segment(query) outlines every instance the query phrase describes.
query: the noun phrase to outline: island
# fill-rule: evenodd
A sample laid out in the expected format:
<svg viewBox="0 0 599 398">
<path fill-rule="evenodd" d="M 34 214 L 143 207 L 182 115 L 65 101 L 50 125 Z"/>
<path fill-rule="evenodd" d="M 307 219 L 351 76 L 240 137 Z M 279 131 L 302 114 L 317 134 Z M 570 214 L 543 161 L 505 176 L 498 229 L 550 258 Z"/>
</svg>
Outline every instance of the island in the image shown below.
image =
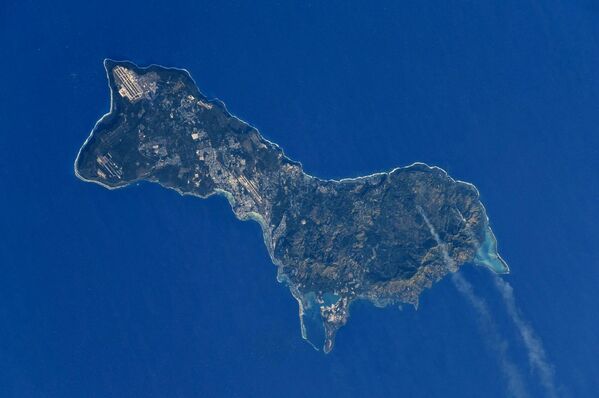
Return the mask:
<svg viewBox="0 0 599 398">
<path fill-rule="evenodd" d="M 333 180 L 321 179 L 303 172 L 302 163 L 289 159 L 278 145 L 263 138 L 256 128 L 229 113 L 223 102 L 205 97 L 186 70 L 153 65 L 142 68 L 130 62 L 104 60 L 111 96 L 110 111 L 99 120 L 78 153 L 74 166 L 76 177 L 112 189 L 121 188 L 140 181 L 154 182 L 185 195 L 207 198 L 212 195 L 224 195 L 238 219 L 258 221 L 269 256 L 278 269 L 277 280 L 287 285 L 298 303 L 302 337 L 327 353 L 333 348 L 336 333 L 348 320 L 351 303 L 357 300 L 367 300 L 378 306 L 406 303 L 416 305 L 423 290 L 464 264 L 482 264 L 497 273 L 506 273 L 510 270 L 497 252 L 496 241 L 477 190 L 472 184 L 454 180 L 443 169 L 419 163 L 362 177 Z"/>
</svg>

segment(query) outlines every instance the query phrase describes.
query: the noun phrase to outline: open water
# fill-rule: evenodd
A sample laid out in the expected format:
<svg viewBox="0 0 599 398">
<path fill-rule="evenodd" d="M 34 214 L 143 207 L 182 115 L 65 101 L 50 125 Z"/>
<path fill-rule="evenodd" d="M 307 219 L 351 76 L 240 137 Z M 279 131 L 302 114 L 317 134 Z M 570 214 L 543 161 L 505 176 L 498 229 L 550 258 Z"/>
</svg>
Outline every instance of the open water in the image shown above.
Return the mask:
<svg viewBox="0 0 599 398">
<path fill-rule="evenodd" d="M 599 388 L 598 237 L 599 9 L 594 1 L 408 2 L 209 2 L 5 1 L 0 4 L 0 183 L 0 397 L 281 397 L 391 397 L 463 397 L 548 396 L 595 397 Z M 266 138 L 279 144 L 311 174 L 327 178 L 353 177 L 421 161 L 444 168 L 454 178 L 474 183 L 480 191 L 502 254 L 512 272 L 503 278 L 511 285 L 519 314 L 542 344 L 545 364 L 554 370 L 546 384 L 515 319 L 490 272 L 482 267 L 466 267 L 460 275 L 472 288 L 448 278 L 423 294 L 418 310 L 355 304 L 349 323 L 338 334 L 334 351 L 326 357 L 301 339 L 297 304 L 285 286 L 278 284 L 256 223 L 236 221 L 223 197 L 200 201 L 146 183 L 112 192 L 74 178 L 72 161 L 98 118 L 108 111 L 109 99 L 102 62 L 105 57 L 187 68 L 206 95 L 223 99 L 234 114 L 258 127 Z M 522 385 L 509 383 L 505 363 L 511 364 Z M 484 300 L 485 306 L 472 305 L 472 297 Z"/>
</svg>

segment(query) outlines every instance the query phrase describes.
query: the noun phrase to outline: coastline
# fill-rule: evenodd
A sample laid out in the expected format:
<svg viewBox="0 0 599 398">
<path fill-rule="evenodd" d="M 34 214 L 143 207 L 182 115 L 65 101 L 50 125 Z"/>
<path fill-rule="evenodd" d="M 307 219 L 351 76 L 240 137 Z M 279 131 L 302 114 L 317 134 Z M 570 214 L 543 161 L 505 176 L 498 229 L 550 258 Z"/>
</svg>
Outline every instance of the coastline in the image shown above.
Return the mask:
<svg viewBox="0 0 599 398">
<path fill-rule="evenodd" d="M 270 144 L 280 149 L 285 159 L 291 162 L 296 163 L 301 167 L 302 172 L 306 177 L 324 182 L 341 183 L 361 180 L 379 176 L 388 176 L 398 171 L 407 170 L 414 167 L 424 167 L 432 171 L 439 171 L 452 182 L 458 184 L 463 184 L 474 190 L 477 198 L 480 198 L 480 193 L 478 189 L 474 184 L 451 177 L 447 171 L 438 166 L 432 166 L 422 162 L 416 161 L 405 166 L 398 166 L 388 171 L 381 171 L 362 176 L 348 177 L 336 180 L 334 179 L 325 179 L 306 173 L 301 162 L 292 159 L 287 156 L 283 148 L 276 143 L 265 138 L 258 128 L 238 117 L 229 111 L 225 102 L 216 98 L 207 101 L 212 102 L 219 102 L 223 107 L 226 114 L 249 126 L 257 132 L 260 137 Z M 86 179 L 79 174 L 77 170 L 77 162 L 82 150 L 93 136 L 101 122 L 113 115 L 114 109 L 114 93 L 107 65 L 108 62 L 129 64 L 140 70 L 146 70 L 154 68 L 159 68 L 184 72 L 191 80 L 200 94 L 201 92 L 200 88 L 190 72 L 186 68 L 168 67 L 158 64 L 151 64 L 142 68 L 130 60 L 117 60 L 105 58 L 103 63 L 110 92 L 110 106 L 109 111 L 100 118 L 95 124 L 88 137 L 80 148 L 74 163 L 74 167 L 75 175 L 80 179 L 87 182 L 92 182 L 111 190 L 119 189 L 144 180 L 143 178 L 135 180 L 121 186 L 112 187 L 99 181 Z M 491 231 L 491 235 L 495 238 L 486 209 L 483 203 L 479 200 L 481 206 L 483 211 L 487 228 Z M 509 264 L 500 256 L 497 249 L 496 253 L 499 259 L 505 266 L 506 270 L 503 272 L 498 272 L 491 268 L 493 271 L 499 274 L 510 274 Z M 177 189 L 170 187 L 166 187 L 158 182 L 162 187 L 173 189 L 183 195 L 188 195 L 203 198 L 207 198 L 212 195 L 202 196 L 184 193 Z M 234 200 L 230 193 L 221 192 L 233 206 Z M 496 238 L 494 244 L 496 249 L 498 245 Z M 247 221 L 245 219 L 238 218 L 242 221 Z"/>
<path fill-rule="evenodd" d="M 141 177 L 118 186 L 110 186 L 100 181 L 87 179 L 78 172 L 77 165 L 83 150 L 97 132 L 100 124 L 115 114 L 114 92 L 108 66 L 109 61 L 116 64 L 127 63 L 142 71 L 154 68 L 158 68 L 184 72 L 194 84 L 198 92 L 202 95 L 199 87 L 187 69 L 172 67 L 167 67 L 157 64 L 140 67 L 128 60 L 117 61 L 106 57 L 103 62 L 110 93 L 110 109 L 97 121 L 79 150 L 73 165 L 75 176 L 84 182 L 92 182 L 110 190 L 120 189 L 141 182 L 149 182 L 156 183 L 165 188 L 174 190 L 182 196 L 191 196 L 206 199 L 214 195 L 223 196 L 229 203 L 236 218 L 241 221 L 253 220 L 259 224 L 262 230 L 263 239 L 272 263 L 280 270 L 282 265 L 274 257 L 274 251 L 271 239 L 269 227 L 262 215 L 252 212 L 239 216 L 235 211 L 236 200 L 231 193 L 222 189 L 216 189 L 212 192 L 204 196 L 192 193 L 184 192 L 176 187 L 166 186 L 159 182 L 150 178 Z M 379 171 L 367 175 L 337 179 L 323 179 L 306 173 L 301 162 L 290 159 L 279 145 L 265 138 L 256 127 L 234 115 L 228 110 L 225 103 L 218 99 L 207 99 L 211 103 L 217 102 L 221 104 L 225 113 L 229 116 L 250 127 L 256 131 L 259 137 L 274 147 L 280 149 L 284 158 L 290 162 L 298 164 L 304 176 L 311 179 L 338 184 L 383 176 L 387 177 L 397 172 L 405 171 L 415 168 L 424 168 L 432 172 L 439 172 L 452 183 L 465 185 L 474 191 L 476 198 L 480 199 L 480 192 L 474 184 L 452 178 L 443 168 L 436 166 L 431 166 L 423 162 L 414 162 L 408 165 L 395 167 L 389 171 Z M 385 306 L 399 302 L 413 304 L 417 309 L 418 303 L 418 296 L 438 279 L 431 281 L 426 278 L 426 269 L 420 274 L 416 274 L 402 281 L 408 288 L 405 292 L 398 291 L 396 298 L 386 297 L 382 298 L 366 295 L 348 297 L 350 303 L 356 300 L 365 300 L 376 306 Z M 486 238 L 484 242 L 479 242 L 479 248 L 474 259 L 469 263 L 479 266 L 484 266 L 497 274 L 510 274 L 510 268 L 497 252 L 497 241 L 489 224 L 490 222 L 486 209 L 480 200 L 479 201 L 484 217 L 484 221 L 486 228 Z M 305 297 L 286 277 L 279 272 L 277 276 L 277 282 L 286 284 L 290 289 L 299 306 L 299 313 L 302 338 L 309 342 L 315 349 L 319 350 L 308 338 L 304 317 L 305 313 L 304 303 Z M 499 262 L 506 267 L 502 269 L 495 268 L 484 261 L 475 261 L 483 248 L 494 248 L 494 255 Z M 461 265 L 454 270 L 449 270 L 439 278 L 459 270 Z M 415 292 L 416 298 L 412 297 Z"/>
</svg>

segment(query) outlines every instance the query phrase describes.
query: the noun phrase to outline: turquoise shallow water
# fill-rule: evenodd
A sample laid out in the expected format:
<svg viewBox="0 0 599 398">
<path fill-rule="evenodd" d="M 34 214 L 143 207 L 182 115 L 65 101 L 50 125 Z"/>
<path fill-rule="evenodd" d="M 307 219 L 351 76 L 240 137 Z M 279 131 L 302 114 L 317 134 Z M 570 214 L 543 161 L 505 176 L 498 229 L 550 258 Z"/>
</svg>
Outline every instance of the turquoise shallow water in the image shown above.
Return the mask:
<svg viewBox="0 0 599 398">
<path fill-rule="evenodd" d="M 303 324 L 302 337 L 311 343 L 315 349 L 320 349 L 323 347 L 325 339 L 325 332 L 320 311 L 321 305 L 318 303 L 316 294 L 312 293 L 304 294 L 304 305 L 302 319 Z"/>
<path fill-rule="evenodd" d="M 339 302 L 340 296 L 334 293 L 328 292 L 323 293 L 320 301 L 316 294 L 311 292 L 304 295 L 303 299 L 304 303 L 302 320 L 303 324 L 302 337 L 308 341 L 317 349 L 322 349 L 325 341 L 325 331 L 321 314 L 321 308 L 325 306 L 329 306 Z"/>
<path fill-rule="evenodd" d="M 497 241 L 490 227 L 487 227 L 484 241 L 481 244 L 476 254 L 474 262 L 475 264 L 487 267 L 496 273 L 501 274 L 506 274 L 510 271 L 507 264 L 497 252 Z"/>
<path fill-rule="evenodd" d="M 324 304 L 325 306 L 329 306 L 334 304 L 338 302 L 340 298 L 340 296 L 334 293 L 330 293 L 328 292 L 323 294 L 323 298 Z"/>
<path fill-rule="evenodd" d="M 418 309 L 378 308 L 360 300 L 352 305 L 350 322 L 338 332 L 334 350 L 328 355 L 316 351 L 300 337 L 297 303 L 283 284 L 278 284 L 257 223 L 236 221 L 222 196 L 203 201 L 147 184 L 110 192 L 73 176 L 73 160 L 96 120 L 108 111 L 109 101 L 102 60 L 106 57 L 188 68 L 206 96 L 222 98 L 233 113 L 257 126 L 266 138 L 278 143 L 312 175 L 335 179 L 369 174 L 420 161 L 439 166 L 455 178 L 477 185 L 503 255 L 509 262 L 511 274 L 505 277 L 513 288 L 522 314 L 541 338 L 556 375 L 571 397 L 596 397 L 599 390 L 599 322 L 596 316 L 599 284 L 598 208 L 599 127 L 599 10 L 593 1 L 411 2 L 129 2 L 97 1 L 33 2 L 9 0 L 0 4 L 0 53 L 4 75 L 1 119 L 0 204 L 5 211 L 0 218 L 0 384 L 3 397 L 373 397 L 469 397 L 504 398 L 510 395 L 499 376 L 499 362 L 486 347 L 476 312 L 447 278 L 423 293 Z M 531 397 L 544 397 L 486 267 L 501 269 L 502 261 L 493 255 L 494 240 L 485 239 L 477 258 L 482 267 L 466 266 L 460 271 L 487 302 Z"/>
</svg>

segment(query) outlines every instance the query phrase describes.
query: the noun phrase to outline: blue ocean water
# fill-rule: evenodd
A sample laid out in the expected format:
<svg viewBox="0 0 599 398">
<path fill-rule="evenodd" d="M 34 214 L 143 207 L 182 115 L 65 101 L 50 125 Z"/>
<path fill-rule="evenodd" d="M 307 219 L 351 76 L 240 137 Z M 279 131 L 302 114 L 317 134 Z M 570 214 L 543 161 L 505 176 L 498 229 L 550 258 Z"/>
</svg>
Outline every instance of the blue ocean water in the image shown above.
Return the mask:
<svg viewBox="0 0 599 398">
<path fill-rule="evenodd" d="M 447 278 L 423 295 L 418 310 L 356 303 L 348 325 L 339 332 L 333 353 L 325 356 L 300 339 L 297 303 L 283 285 L 277 283 L 257 223 L 236 221 L 223 197 L 200 201 L 147 184 L 110 192 L 74 178 L 73 159 L 97 119 L 108 110 L 109 100 L 102 60 L 106 57 L 187 68 L 205 94 L 223 99 L 234 114 L 258 127 L 266 138 L 278 143 L 311 174 L 329 178 L 358 176 L 420 161 L 442 167 L 455 178 L 474 183 L 480 191 L 502 254 L 513 272 L 505 278 L 513 288 L 520 311 L 542 341 L 560 396 L 595 397 L 599 389 L 598 236 L 599 158 L 599 8 L 594 1 L 414 2 L 288 2 L 47 2 L 7 0 L 0 4 L 0 21 L 2 88 L 0 92 L 0 208 L 0 397 L 186 397 L 323 396 L 504 397 L 512 393 L 501 374 L 501 362 L 489 345 L 476 311 Z M 547 396 L 490 274 L 482 267 L 467 267 L 462 274 L 488 304 L 529 396 Z"/>
</svg>

